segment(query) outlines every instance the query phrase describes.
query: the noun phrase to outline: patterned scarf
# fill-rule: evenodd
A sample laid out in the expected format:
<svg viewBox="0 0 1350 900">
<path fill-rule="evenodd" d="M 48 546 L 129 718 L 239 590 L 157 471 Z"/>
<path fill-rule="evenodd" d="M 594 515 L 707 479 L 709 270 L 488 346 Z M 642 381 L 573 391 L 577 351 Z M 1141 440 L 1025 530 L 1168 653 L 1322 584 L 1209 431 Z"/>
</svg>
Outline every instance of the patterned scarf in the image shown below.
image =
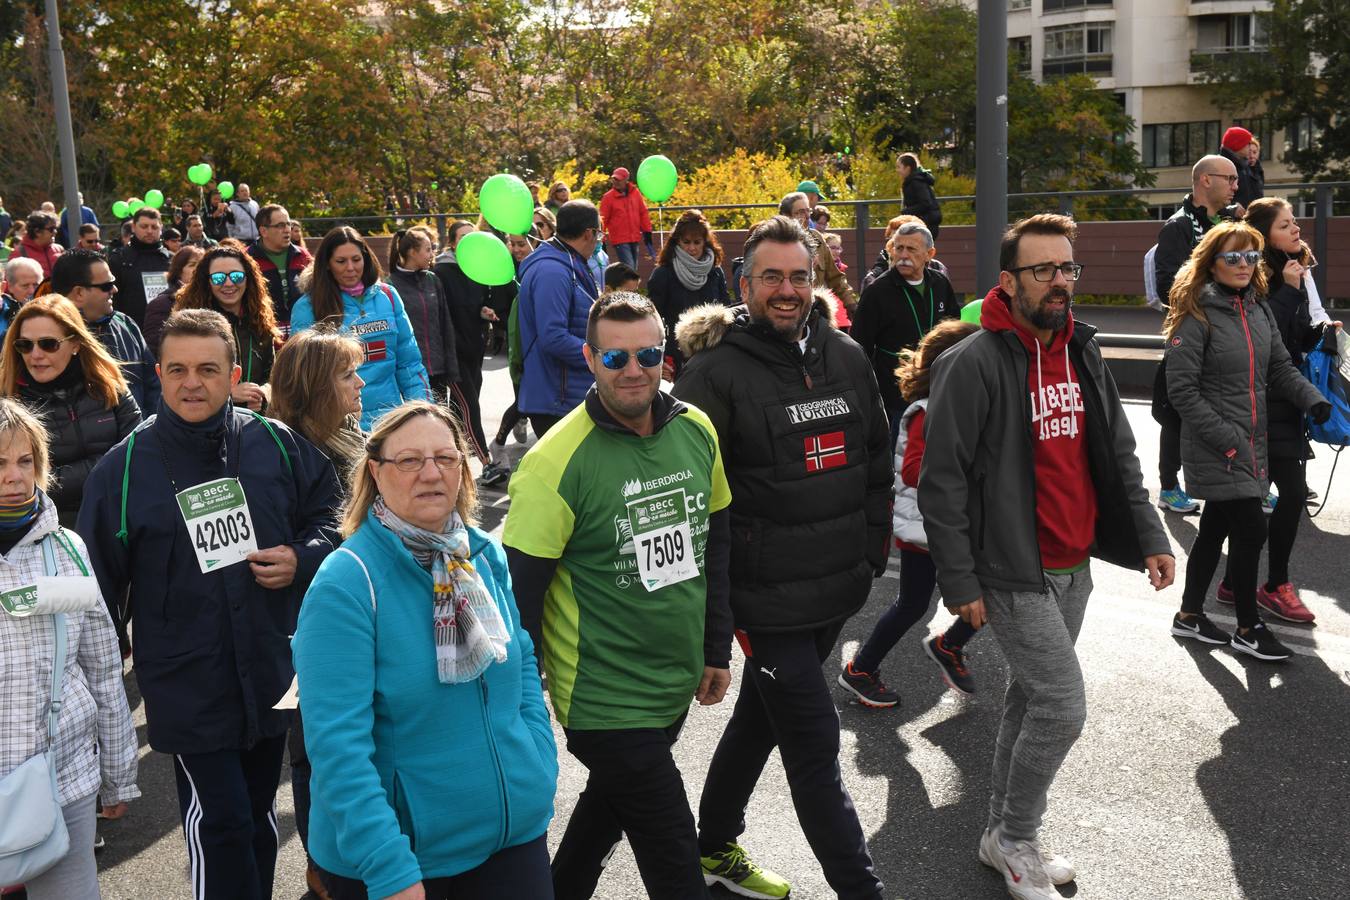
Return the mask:
<svg viewBox="0 0 1350 900">
<path fill-rule="evenodd" d="M 439 681 L 448 685 L 476 680 L 493 662 L 503 663 L 507 658 L 507 645 L 511 639 L 497 605 L 470 563 L 468 532 L 457 512 L 452 514 L 443 533 L 434 533 L 406 522 L 388 509 L 382 497 L 378 497 L 372 507 L 377 520 L 401 538 L 404 545 L 421 565 L 430 567 L 433 580 L 433 625 Z"/>
<path fill-rule="evenodd" d="M 30 499 L 15 505 L 0 504 L 0 531 L 11 531 L 27 527 L 37 516 L 39 504 L 38 494 L 36 490 Z"/>
</svg>

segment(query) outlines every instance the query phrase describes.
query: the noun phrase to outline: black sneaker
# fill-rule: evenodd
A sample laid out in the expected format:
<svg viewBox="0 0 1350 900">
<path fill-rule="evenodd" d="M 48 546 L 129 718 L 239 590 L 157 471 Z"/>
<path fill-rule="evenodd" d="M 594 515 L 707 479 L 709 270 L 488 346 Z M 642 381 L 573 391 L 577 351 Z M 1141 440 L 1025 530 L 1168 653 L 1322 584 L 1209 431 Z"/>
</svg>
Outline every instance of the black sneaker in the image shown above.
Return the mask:
<svg viewBox="0 0 1350 900">
<path fill-rule="evenodd" d="M 839 685 L 852 692 L 863 705 L 875 708 L 889 708 L 898 705 L 900 698 L 899 694 L 885 685 L 879 678 L 879 673 L 864 673 L 855 671 L 851 660 L 844 668 L 837 680 Z"/>
<path fill-rule="evenodd" d="M 96 854 L 97 853 L 103 850 L 105 846 L 105 841 L 104 837 L 96 832 L 93 848 Z"/>
<path fill-rule="evenodd" d="M 511 474 L 511 467 L 493 462 L 484 467 L 478 482 L 481 487 L 493 487 L 502 485 L 509 481 Z"/>
<path fill-rule="evenodd" d="M 966 665 L 963 648 L 947 646 L 942 635 L 938 635 L 923 643 L 925 652 L 938 666 L 947 685 L 953 689 L 964 694 L 973 694 L 975 690 L 974 679 Z"/>
<path fill-rule="evenodd" d="M 1220 645 L 1230 642 L 1229 635 L 1217 626 L 1202 613 L 1183 620 L 1179 613 L 1174 616 L 1171 628 L 1171 632 L 1174 636 L 1193 639 L 1207 644 Z"/>
<path fill-rule="evenodd" d="M 1279 661 L 1288 659 L 1293 653 L 1268 629 L 1264 622 L 1259 622 L 1244 635 L 1235 630 L 1230 642 L 1233 649 L 1265 661 Z"/>
</svg>

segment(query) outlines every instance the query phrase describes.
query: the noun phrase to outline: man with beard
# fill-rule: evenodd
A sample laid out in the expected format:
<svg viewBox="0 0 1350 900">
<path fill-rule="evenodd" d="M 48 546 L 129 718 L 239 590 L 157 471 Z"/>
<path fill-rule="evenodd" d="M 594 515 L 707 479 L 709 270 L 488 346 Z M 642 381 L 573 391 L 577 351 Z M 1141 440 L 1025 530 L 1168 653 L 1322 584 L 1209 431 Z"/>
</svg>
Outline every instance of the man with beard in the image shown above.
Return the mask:
<svg viewBox="0 0 1350 900">
<path fill-rule="evenodd" d="M 692 814 L 671 750 L 687 714 L 691 696 L 705 706 L 721 701 L 729 685 L 731 618 L 728 604 L 729 492 L 714 428 L 704 413 L 659 391 L 666 331 L 653 303 L 636 293 L 613 292 L 596 301 L 588 313 L 583 351 L 595 381 L 582 403 L 556 423 L 523 458 L 510 482 L 511 509 L 503 529 L 516 601 L 547 672 L 551 699 L 570 751 L 590 772 L 552 863 L 557 900 L 590 898 L 615 845 L 627 834 L 648 896 L 657 900 L 707 897 Z"/>
<path fill-rule="evenodd" d="M 1000 281 L 982 303 L 981 330 L 941 356 L 933 366 L 918 500 L 945 604 L 975 628 L 988 621 L 1008 663 L 1010 679 L 994 756 L 990 815 L 977 852 L 980 861 L 1001 872 L 1010 895 L 1025 900 L 1056 900 L 1053 886 L 1074 879 L 1074 867 L 1040 848 L 1038 831 L 1055 775 L 1083 728 L 1086 712 L 1083 678 L 1074 647 L 1092 587 L 1089 554 L 1121 566 L 1147 571 L 1155 591 L 1172 584 L 1175 566 L 1168 539 L 1144 489 L 1133 436 L 1113 381 L 1094 339 L 1095 329 L 1071 318 L 1072 288 L 1083 267 L 1073 262 L 1074 221 L 1064 215 L 1041 214 L 1017 222 L 1005 233 L 1000 250 Z"/>
<path fill-rule="evenodd" d="M 747 238 L 740 287 L 747 306 L 728 309 L 716 304 L 692 309 L 683 316 L 676 334 L 689 361 L 672 393 L 704 410 L 717 428 L 732 489 L 731 600 L 737 638 L 747 659 L 735 710 L 713 757 L 700 802 L 700 847 L 706 879 L 746 897 L 787 896 L 788 882 L 755 866 L 737 841 L 744 831 L 747 804 L 772 749 L 778 747 L 800 825 L 832 889 L 844 900 L 882 896 L 865 838 L 839 768 L 840 726 L 832 692 L 820 665 L 830 656 L 845 622 L 866 603 L 874 577 L 884 574 L 889 545 L 892 480 L 888 425 L 871 364 L 856 344 L 833 327 L 823 303 L 812 295 L 812 239 L 795 219 L 781 214 L 755 225 Z"/>
</svg>

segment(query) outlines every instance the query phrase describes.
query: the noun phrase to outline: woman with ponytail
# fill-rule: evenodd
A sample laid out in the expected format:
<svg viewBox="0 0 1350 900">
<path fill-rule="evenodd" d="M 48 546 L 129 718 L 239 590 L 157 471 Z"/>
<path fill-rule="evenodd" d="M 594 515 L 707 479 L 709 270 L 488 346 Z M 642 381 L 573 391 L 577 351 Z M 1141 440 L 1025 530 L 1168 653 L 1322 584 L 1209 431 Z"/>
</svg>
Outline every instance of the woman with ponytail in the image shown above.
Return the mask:
<svg viewBox="0 0 1350 900">
<path fill-rule="evenodd" d="M 436 235 L 426 226 L 416 226 L 410 229 L 397 231 L 390 246 L 389 264 L 386 282 L 394 288 L 402 299 L 437 401 L 443 400 L 460 376 L 456 352 L 456 334 L 442 282 L 432 271 L 437 245 Z"/>
</svg>

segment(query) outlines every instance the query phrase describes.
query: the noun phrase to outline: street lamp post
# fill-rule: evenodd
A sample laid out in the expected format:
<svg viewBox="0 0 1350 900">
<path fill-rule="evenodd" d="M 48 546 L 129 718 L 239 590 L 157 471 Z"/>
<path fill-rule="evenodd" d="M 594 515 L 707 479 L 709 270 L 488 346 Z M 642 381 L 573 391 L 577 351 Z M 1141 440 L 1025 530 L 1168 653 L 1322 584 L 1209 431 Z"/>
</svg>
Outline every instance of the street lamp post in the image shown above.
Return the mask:
<svg viewBox="0 0 1350 900">
<path fill-rule="evenodd" d="M 82 205 L 79 198 L 78 178 L 65 62 L 60 33 L 57 0 L 45 0 L 46 18 L 49 40 L 49 67 L 64 191 L 68 240 L 73 242 L 76 238 L 82 221 Z"/>
<path fill-rule="evenodd" d="M 1007 0 L 978 0 L 976 162 L 976 253 L 977 293 L 982 294 L 997 282 L 999 272 L 998 249 L 1008 218 L 1007 183 Z"/>
</svg>

